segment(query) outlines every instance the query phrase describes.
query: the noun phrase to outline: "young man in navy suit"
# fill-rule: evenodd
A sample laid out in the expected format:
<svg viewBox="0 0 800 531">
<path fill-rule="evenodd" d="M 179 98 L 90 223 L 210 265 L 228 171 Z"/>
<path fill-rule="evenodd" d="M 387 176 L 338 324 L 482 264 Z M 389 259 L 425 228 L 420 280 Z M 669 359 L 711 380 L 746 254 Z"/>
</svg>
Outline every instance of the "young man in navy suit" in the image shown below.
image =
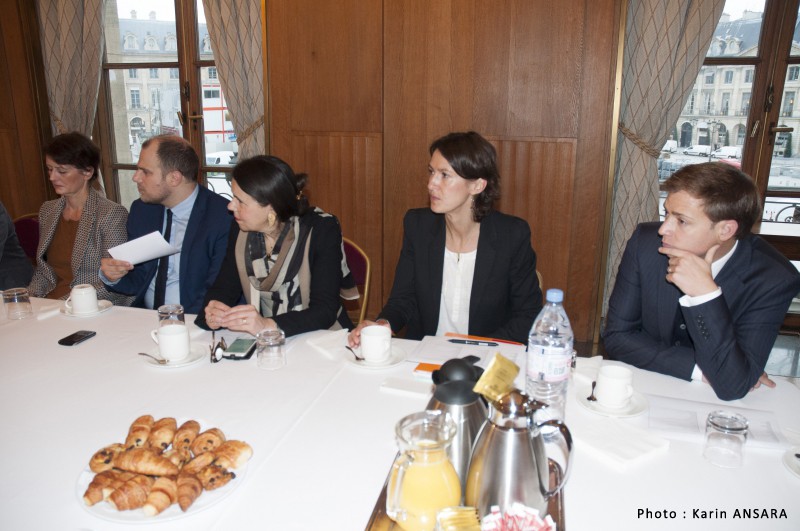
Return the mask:
<svg viewBox="0 0 800 531">
<path fill-rule="evenodd" d="M 137 296 L 133 305 L 152 309 L 164 304 L 182 304 L 186 313 L 196 313 L 200 311 L 205 293 L 215 280 L 225 253 L 232 216 L 227 209 L 227 201 L 197 183 L 199 159 L 191 145 L 183 138 L 172 135 L 161 135 L 144 141 L 133 180 L 137 185 L 141 198 L 132 203 L 127 223 L 128 240 L 156 231 L 160 232 L 180 253 L 132 266 L 129 262 L 107 258 L 102 260 L 101 277 L 106 285 L 118 292 Z"/>
<path fill-rule="evenodd" d="M 791 263 L 761 238 L 749 232 L 760 216 L 761 204 L 755 182 L 738 169 L 723 163 L 706 163 L 683 167 L 666 181 L 665 221 L 661 223 L 641 223 L 627 243 L 609 305 L 603 337 L 608 357 L 645 369 L 689 380 L 701 379 L 711 385 L 717 396 L 724 400 L 738 399 L 760 385 L 775 386 L 763 371 L 792 298 L 800 292 L 800 274 Z"/>
</svg>

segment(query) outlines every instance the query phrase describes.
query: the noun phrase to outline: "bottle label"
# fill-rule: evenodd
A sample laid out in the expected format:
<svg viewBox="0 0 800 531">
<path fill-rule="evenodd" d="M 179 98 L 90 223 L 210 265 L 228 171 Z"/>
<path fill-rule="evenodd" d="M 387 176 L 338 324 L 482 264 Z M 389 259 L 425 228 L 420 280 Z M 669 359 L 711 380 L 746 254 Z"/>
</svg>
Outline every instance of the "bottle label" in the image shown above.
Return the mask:
<svg viewBox="0 0 800 531">
<path fill-rule="evenodd" d="M 564 348 L 556 348 L 532 345 L 529 345 L 527 375 L 528 379 L 537 381 L 558 382 L 569 378 L 571 359 L 571 350 Z"/>
</svg>

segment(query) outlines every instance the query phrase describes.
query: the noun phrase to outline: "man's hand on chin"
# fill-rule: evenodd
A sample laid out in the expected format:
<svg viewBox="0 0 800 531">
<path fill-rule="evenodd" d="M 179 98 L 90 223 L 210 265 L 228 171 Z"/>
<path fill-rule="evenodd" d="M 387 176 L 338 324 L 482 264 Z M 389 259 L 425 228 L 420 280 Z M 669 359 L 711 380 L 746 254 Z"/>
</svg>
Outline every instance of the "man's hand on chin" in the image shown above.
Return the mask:
<svg viewBox="0 0 800 531">
<path fill-rule="evenodd" d="M 711 274 L 711 263 L 713 262 L 715 253 L 719 249 L 719 245 L 713 245 L 706 253 L 705 257 L 698 256 L 688 251 L 670 247 L 660 247 L 658 252 L 669 256 L 669 264 L 667 270 L 666 280 L 675 285 L 687 296 L 695 297 L 708 294 L 718 289 Z"/>
<path fill-rule="evenodd" d="M 752 391 L 760 387 L 762 384 L 767 387 L 772 388 L 776 388 L 776 383 L 770 379 L 765 371 L 759 378 L 755 385 L 749 390 Z M 710 383 L 704 375 L 702 381 L 710 385 Z"/>
</svg>

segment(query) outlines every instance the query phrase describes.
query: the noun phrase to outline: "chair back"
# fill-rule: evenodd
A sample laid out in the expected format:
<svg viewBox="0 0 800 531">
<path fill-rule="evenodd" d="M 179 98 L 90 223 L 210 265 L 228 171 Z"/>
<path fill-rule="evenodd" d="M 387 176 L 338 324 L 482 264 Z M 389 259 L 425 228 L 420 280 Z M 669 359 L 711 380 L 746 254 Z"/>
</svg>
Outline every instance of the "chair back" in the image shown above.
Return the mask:
<svg viewBox="0 0 800 531">
<path fill-rule="evenodd" d="M 15 231 L 22 248 L 34 266 L 36 265 L 36 256 L 39 240 L 39 227 L 38 214 L 27 214 L 14 220 Z"/>
<path fill-rule="evenodd" d="M 365 316 L 369 292 L 371 272 L 371 264 L 369 259 L 365 252 L 356 244 L 347 238 L 343 238 L 344 248 L 346 260 L 361 295 L 360 302 L 360 307 L 358 311 L 359 318 L 358 322 L 362 322 Z"/>
</svg>

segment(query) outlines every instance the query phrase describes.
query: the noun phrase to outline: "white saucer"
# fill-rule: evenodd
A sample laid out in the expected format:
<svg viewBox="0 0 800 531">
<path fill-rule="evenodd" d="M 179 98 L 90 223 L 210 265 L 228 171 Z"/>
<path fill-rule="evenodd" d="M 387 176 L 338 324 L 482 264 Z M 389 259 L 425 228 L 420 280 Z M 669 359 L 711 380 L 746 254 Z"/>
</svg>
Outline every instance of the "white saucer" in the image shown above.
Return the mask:
<svg viewBox="0 0 800 531">
<path fill-rule="evenodd" d="M 358 367 L 368 369 L 383 369 L 393 367 L 398 365 L 406 360 L 407 356 L 406 352 L 402 349 L 392 345 L 391 351 L 391 355 L 385 360 L 381 362 L 357 361 L 351 352 L 347 351 L 345 357 L 346 361 L 351 364 Z M 360 349 L 357 349 L 360 353 Z"/>
<path fill-rule="evenodd" d="M 649 404 L 647 400 L 641 393 L 634 391 L 630 401 L 627 406 L 617 409 L 605 407 L 596 401 L 590 401 L 585 398 L 591 395 L 591 386 L 584 386 L 577 389 L 575 393 L 575 397 L 578 403 L 586 409 L 600 415 L 619 418 L 634 417 L 642 414 L 648 410 Z"/>
<path fill-rule="evenodd" d="M 800 460 L 794 454 L 800 454 L 800 446 L 796 446 L 786 451 L 783 455 L 783 462 L 786 467 L 796 476 L 800 478 Z"/>
<path fill-rule="evenodd" d="M 192 342 L 190 353 L 187 357 L 176 361 L 169 361 L 164 364 L 160 364 L 155 360 L 146 356 L 141 356 L 148 365 L 160 368 L 175 368 L 184 367 L 195 363 L 205 358 L 210 360 L 210 351 L 208 346 L 200 343 Z M 157 346 L 146 352 L 160 359 L 160 353 Z"/>
<path fill-rule="evenodd" d="M 98 300 L 98 310 L 95 312 L 83 314 L 75 314 L 72 309 L 65 306 L 61 306 L 60 312 L 65 315 L 71 317 L 79 317 L 79 318 L 95 316 L 106 311 L 110 309 L 113 305 L 110 301 L 106 300 Z"/>
</svg>

